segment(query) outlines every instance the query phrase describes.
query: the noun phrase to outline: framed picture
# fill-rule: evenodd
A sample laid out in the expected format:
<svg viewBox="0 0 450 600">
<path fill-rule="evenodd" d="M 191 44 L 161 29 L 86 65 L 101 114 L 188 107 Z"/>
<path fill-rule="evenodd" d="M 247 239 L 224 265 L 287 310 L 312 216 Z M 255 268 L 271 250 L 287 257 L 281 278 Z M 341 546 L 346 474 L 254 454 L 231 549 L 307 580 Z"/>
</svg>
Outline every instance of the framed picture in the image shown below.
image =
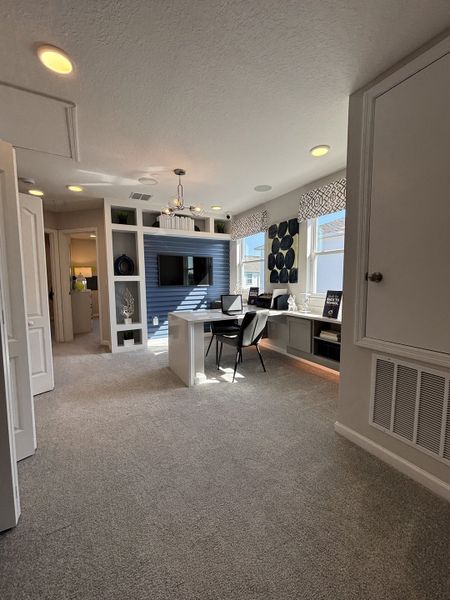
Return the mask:
<svg viewBox="0 0 450 600">
<path fill-rule="evenodd" d="M 285 284 L 289 283 L 294 284 L 298 283 L 298 263 L 297 265 L 298 255 L 299 225 L 297 218 L 293 218 L 270 226 L 268 230 L 269 246 L 269 252 L 267 260 L 267 267 L 270 272 L 270 283 L 276 284 L 280 283 Z"/>
</svg>

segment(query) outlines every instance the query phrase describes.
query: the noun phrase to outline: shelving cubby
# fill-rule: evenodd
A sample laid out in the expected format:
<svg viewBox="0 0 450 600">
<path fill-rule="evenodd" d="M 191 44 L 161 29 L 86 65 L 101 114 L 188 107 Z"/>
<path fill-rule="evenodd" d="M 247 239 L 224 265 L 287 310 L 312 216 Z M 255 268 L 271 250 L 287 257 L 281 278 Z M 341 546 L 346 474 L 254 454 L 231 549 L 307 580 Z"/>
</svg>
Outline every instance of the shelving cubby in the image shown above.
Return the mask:
<svg viewBox="0 0 450 600">
<path fill-rule="evenodd" d="M 142 333 L 142 329 L 126 329 L 117 331 L 117 346 L 119 351 L 124 350 L 138 349 L 143 346 Z M 126 345 L 125 342 L 126 339 L 133 339 L 133 345 Z"/>
<path fill-rule="evenodd" d="M 323 331 L 332 331 L 340 334 L 341 331 L 341 323 L 334 323 L 326 321 L 317 321 L 313 321 L 313 353 L 314 355 L 332 363 L 339 363 L 340 359 L 340 349 L 341 345 L 340 340 L 340 335 L 338 340 L 325 339 L 320 337 L 320 333 Z"/>
<path fill-rule="evenodd" d="M 159 217 L 161 213 L 159 212 L 161 211 L 144 210 L 142 212 L 142 223 L 144 227 L 152 227 L 159 228 L 158 216 Z"/>
<path fill-rule="evenodd" d="M 115 225 L 136 226 L 137 224 L 137 217 L 135 208 L 111 206 L 111 223 Z"/>
<path fill-rule="evenodd" d="M 137 245 L 137 231 L 125 231 L 112 229 L 112 239 L 113 259 L 114 261 L 121 256 L 125 255 L 133 261 L 134 265 L 134 270 L 133 275 L 139 275 L 139 263 Z M 115 272 L 115 276 L 120 276 L 120 274 Z"/>
<path fill-rule="evenodd" d="M 213 221 L 214 229 L 214 233 L 221 234 L 219 235 L 230 234 L 231 232 L 231 221 L 226 219 L 227 218 L 214 218 Z M 223 227 L 223 231 L 219 230 Z"/>
<path fill-rule="evenodd" d="M 115 281 L 115 289 L 116 325 L 120 325 L 124 324 L 124 317 L 121 312 L 123 303 L 123 299 L 126 289 L 129 290 L 134 299 L 134 315 L 131 317 L 133 324 L 141 323 L 140 310 L 140 296 L 139 291 L 140 281 Z"/>
</svg>

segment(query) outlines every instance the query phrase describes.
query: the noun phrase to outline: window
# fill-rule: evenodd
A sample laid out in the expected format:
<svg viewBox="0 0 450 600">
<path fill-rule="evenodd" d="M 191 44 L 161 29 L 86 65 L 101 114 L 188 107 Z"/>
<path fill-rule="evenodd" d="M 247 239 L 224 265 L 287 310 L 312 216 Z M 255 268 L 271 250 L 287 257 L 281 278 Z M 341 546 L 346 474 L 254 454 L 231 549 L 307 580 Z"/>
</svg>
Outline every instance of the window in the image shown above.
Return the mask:
<svg viewBox="0 0 450 600">
<path fill-rule="evenodd" d="M 250 287 L 258 287 L 261 293 L 264 287 L 264 277 L 265 269 L 264 265 L 265 243 L 265 233 L 262 232 L 243 238 L 239 241 L 238 256 L 238 275 L 240 286 L 243 291 L 248 291 Z"/>
<path fill-rule="evenodd" d="M 326 294 L 327 290 L 342 290 L 343 276 L 344 244 L 345 220 L 345 210 L 321 216 L 314 219 L 308 220 L 308 292 L 314 294 Z"/>
</svg>

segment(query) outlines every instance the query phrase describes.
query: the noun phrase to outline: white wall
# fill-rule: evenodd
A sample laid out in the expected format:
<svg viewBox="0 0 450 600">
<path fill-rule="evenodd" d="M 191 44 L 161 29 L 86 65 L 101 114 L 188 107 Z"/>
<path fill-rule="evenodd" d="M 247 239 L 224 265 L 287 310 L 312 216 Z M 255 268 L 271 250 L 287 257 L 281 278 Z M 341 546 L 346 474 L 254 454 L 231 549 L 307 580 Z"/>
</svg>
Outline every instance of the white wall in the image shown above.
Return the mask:
<svg viewBox="0 0 450 600">
<path fill-rule="evenodd" d="M 236 215 L 234 216 L 240 216 L 251 213 L 258 209 L 263 209 L 267 210 L 268 214 L 269 225 L 293 218 L 298 216 L 299 199 L 301 195 L 313 189 L 330 183 L 345 176 L 345 170 L 341 170 L 330 175 L 293 190 L 285 194 Z M 307 224 L 304 222 L 300 224 L 299 238 L 298 259 L 299 280 L 298 284 L 271 284 L 269 281 L 269 274 L 266 264 L 265 273 L 265 290 L 270 291 L 275 288 L 288 287 L 290 293 L 295 294 L 297 301 L 301 300 L 300 294 L 306 292 L 307 254 Z M 231 282 L 230 289 L 233 290 L 237 286 L 236 251 L 232 251 L 230 270 L 231 278 Z M 312 298 L 310 305 L 318 310 L 322 310 L 323 306 L 323 299 L 318 299 Z M 267 235 L 266 235 L 265 261 L 269 253 L 269 245 Z"/>
<path fill-rule="evenodd" d="M 104 212 L 102 207 L 98 209 L 73 211 L 57 212 L 44 211 L 44 223 L 45 227 L 59 230 L 69 229 L 90 228 L 97 228 L 97 237 L 96 241 L 98 249 L 99 261 L 97 266 L 99 287 L 101 303 L 99 309 L 101 314 L 102 324 L 101 340 L 105 342 L 110 340 L 108 288 L 106 254 L 106 244 L 104 218 Z"/>
<path fill-rule="evenodd" d="M 347 184 L 346 234 L 345 245 L 344 278 L 345 303 L 343 310 L 343 321 L 340 394 L 338 408 L 338 422 L 385 449 L 445 482 L 450 484 L 450 467 L 378 430 L 369 425 L 369 414 L 371 379 L 372 351 L 358 346 L 354 344 L 355 308 L 357 273 L 356 261 L 357 255 L 358 221 L 361 195 L 359 187 L 359 178 L 361 158 L 362 106 L 363 89 L 350 97 L 348 143 Z M 431 195 L 433 192 L 433 182 L 429 181 Z M 427 120 L 427 115 L 423 114 L 423 119 Z M 443 325 L 446 317 L 443 312 Z"/>
<path fill-rule="evenodd" d="M 44 208 L 44 227 L 47 229 L 58 229 L 58 213 L 45 210 L 45 205 Z"/>
<path fill-rule="evenodd" d="M 76 267 L 89 266 L 93 268 L 93 275 L 97 275 L 97 257 L 96 240 L 92 239 L 85 239 L 71 238 L 71 266 Z"/>
</svg>

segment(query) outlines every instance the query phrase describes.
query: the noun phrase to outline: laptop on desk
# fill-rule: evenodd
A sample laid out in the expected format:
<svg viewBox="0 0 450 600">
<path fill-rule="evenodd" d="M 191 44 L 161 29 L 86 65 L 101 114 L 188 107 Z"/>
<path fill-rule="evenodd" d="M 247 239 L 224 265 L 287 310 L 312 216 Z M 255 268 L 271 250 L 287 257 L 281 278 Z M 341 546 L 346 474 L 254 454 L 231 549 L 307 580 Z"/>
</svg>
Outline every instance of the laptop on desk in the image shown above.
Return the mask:
<svg viewBox="0 0 450 600">
<path fill-rule="evenodd" d="M 223 314 L 232 315 L 239 315 L 243 313 L 242 295 L 238 294 L 234 295 L 221 295 L 221 306 Z"/>
</svg>

